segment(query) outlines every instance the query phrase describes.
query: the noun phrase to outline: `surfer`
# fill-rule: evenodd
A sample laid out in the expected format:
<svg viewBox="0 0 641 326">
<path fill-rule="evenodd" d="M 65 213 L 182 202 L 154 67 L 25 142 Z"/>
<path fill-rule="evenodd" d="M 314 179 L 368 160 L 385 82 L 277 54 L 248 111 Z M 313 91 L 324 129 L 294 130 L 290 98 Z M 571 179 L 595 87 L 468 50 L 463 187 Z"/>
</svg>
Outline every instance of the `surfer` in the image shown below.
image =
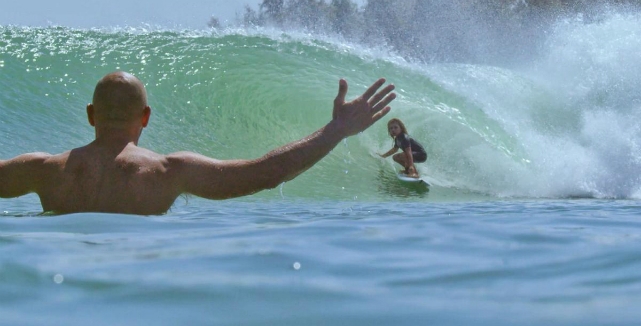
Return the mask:
<svg viewBox="0 0 641 326">
<path fill-rule="evenodd" d="M 393 119 L 389 120 L 387 125 L 389 134 L 394 140 L 394 146 L 387 152 L 379 155 L 384 158 L 394 154 L 393 158 L 394 160 L 405 168 L 403 173 L 410 177 L 418 178 L 419 176 L 415 167 L 414 163 L 422 163 L 426 161 L 427 155 L 422 145 L 408 135 L 407 129 L 401 120 L 394 117 Z M 403 152 L 395 154 L 400 148 Z"/>
<path fill-rule="evenodd" d="M 128 213 L 145 215 L 165 213 L 180 194 L 187 193 L 210 199 L 223 199 L 247 195 L 276 186 L 295 177 L 309 168 L 325 156 L 343 139 L 366 129 L 390 111 L 389 103 L 395 99 L 394 85 L 383 86 L 386 80 L 382 78 L 371 85 L 362 95 L 349 102 L 344 101 L 349 87 L 345 80 L 340 79 L 338 93 L 333 103 L 333 112 L 331 121 L 311 135 L 273 150 L 258 159 L 248 160 L 218 160 L 191 152 L 180 152 L 163 155 L 138 146 L 139 139 L 144 128 L 148 125 L 151 112 L 145 88 L 139 79 L 129 73 L 117 71 L 106 75 L 96 85 L 92 101 L 86 108 L 88 123 L 95 128 L 95 140 L 84 146 L 56 155 L 44 153 L 28 153 L 6 160 L 0 160 L 0 197 L 9 198 L 35 193 L 39 196 L 43 210 L 59 213 L 90 212 Z"/>
</svg>

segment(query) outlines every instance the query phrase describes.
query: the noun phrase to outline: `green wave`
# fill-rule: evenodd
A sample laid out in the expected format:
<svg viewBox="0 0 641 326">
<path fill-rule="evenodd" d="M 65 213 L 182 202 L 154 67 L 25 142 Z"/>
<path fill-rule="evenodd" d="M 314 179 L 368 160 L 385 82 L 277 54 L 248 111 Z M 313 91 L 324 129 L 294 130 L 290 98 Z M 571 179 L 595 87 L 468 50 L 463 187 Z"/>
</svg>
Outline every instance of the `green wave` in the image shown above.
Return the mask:
<svg viewBox="0 0 641 326">
<path fill-rule="evenodd" d="M 0 26 L 0 113 L 0 157 L 5 158 L 27 151 L 59 152 L 85 143 L 93 139 L 93 131 L 86 121 L 84 106 L 90 101 L 95 82 L 109 71 L 123 70 L 136 74 L 146 85 L 152 110 L 152 119 L 139 144 L 163 153 L 190 150 L 220 159 L 259 157 L 271 149 L 306 136 L 326 124 L 331 118 L 332 102 L 337 92 L 339 78 L 347 79 L 350 89 L 348 97 L 355 97 L 377 78 L 384 77 L 397 86 L 398 96 L 389 117 L 398 117 L 406 123 L 411 135 L 425 145 L 430 159 L 418 169 L 435 185 L 429 192 L 408 188 L 394 180 L 394 165 L 391 160 L 379 160 L 374 153 L 388 151 L 392 142 L 386 132 L 385 121 L 380 122 L 361 134 L 346 140 L 311 170 L 277 189 L 257 194 L 258 198 L 294 197 L 353 200 L 453 200 L 491 196 L 546 196 L 552 192 L 535 181 L 544 171 L 537 163 L 538 152 L 529 147 L 530 135 L 564 133 L 581 122 L 581 113 L 553 109 L 564 106 L 551 90 L 519 73 L 495 67 L 414 63 L 398 57 L 383 48 L 374 49 L 304 34 L 285 34 L 281 32 L 236 30 L 222 33 L 130 30 L 78 30 L 58 27 L 36 28 Z"/>
</svg>

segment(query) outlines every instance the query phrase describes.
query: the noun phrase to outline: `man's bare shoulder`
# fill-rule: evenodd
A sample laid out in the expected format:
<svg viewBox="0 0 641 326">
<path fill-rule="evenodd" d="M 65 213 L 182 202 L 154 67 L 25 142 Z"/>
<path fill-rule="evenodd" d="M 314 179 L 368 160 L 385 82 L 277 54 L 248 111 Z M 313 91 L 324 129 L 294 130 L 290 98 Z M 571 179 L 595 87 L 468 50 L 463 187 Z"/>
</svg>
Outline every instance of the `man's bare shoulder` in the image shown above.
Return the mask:
<svg viewBox="0 0 641 326">
<path fill-rule="evenodd" d="M 53 156 L 49 154 L 41 152 L 34 152 L 20 155 L 7 160 L 0 160 L 0 197 L 5 198 L 9 198 L 21 196 L 34 191 L 39 188 L 39 185 L 44 181 L 47 171 L 45 162 Z"/>
<path fill-rule="evenodd" d="M 68 160 L 70 155 L 73 150 L 68 150 L 63 152 L 55 154 L 46 153 L 44 152 L 40 152 L 25 154 L 23 155 L 30 155 L 32 162 L 42 163 L 43 166 L 47 166 L 51 167 L 56 166 L 64 166 Z"/>
<path fill-rule="evenodd" d="M 167 156 L 146 148 L 135 146 L 129 146 L 120 153 L 119 157 L 135 159 L 146 159 L 156 161 L 163 161 L 167 159 Z"/>
<path fill-rule="evenodd" d="M 19 155 L 13 158 L 9 159 L 5 161 L 0 161 L 0 164 L 39 164 L 43 163 L 52 157 L 53 155 L 43 152 L 33 152 L 31 153 L 27 153 Z"/>
<path fill-rule="evenodd" d="M 93 146 L 89 145 L 81 147 L 75 148 L 58 154 L 38 153 L 25 154 L 33 161 L 40 161 L 43 166 L 55 169 L 80 167 L 81 166 L 93 166 L 92 170 L 98 167 L 107 168 L 114 165 L 119 166 L 135 166 L 153 168 L 162 168 L 169 164 L 167 156 L 142 147 L 134 146 L 129 146 L 115 151 L 107 150 Z"/>
</svg>

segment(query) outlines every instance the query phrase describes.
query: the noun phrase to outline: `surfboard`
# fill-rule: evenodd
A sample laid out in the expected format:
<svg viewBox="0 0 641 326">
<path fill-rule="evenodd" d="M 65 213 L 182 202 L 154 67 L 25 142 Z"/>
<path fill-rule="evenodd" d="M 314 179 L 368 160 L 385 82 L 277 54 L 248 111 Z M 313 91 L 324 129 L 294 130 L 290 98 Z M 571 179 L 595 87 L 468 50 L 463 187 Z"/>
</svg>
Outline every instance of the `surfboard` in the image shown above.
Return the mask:
<svg viewBox="0 0 641 326">
<path fill-rule="evenodd" d="M 430 185 L 428 182 L 420 178 L 416 178 L 410 177 L 403 173 L 397 173 L 397 177 L 400 181 L 408 183 L 419 184 L 423 184 L 429 187 Z"/>
</svg>

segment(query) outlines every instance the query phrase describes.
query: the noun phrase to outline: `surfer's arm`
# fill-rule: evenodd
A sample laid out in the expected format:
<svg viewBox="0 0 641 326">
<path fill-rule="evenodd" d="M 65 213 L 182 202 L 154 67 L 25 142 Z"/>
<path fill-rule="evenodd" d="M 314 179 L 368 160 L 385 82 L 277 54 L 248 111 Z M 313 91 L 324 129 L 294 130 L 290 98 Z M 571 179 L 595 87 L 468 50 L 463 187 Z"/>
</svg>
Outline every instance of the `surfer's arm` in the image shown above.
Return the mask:
<svg viewBox="0 0 641 326">
<path fill-rule="evenodd" d="M 5 198 L 11 198 L 21 196 L 36 191 L 38 182 L 42 179 L 42 169 L 44 161 L 51 155 L 44 153 L 31 153 L 24 154 L 8 160 L 0 160 L 0 197 Z"/>
<path fill-rule="evenodd" d="M 383 158 L 384 158 L 388 157 L 393 154 L 397 152 L 398 150 L 398 148 L 396 147 L 394 147 L 387 152 L 383 154 L 378 154 Z"/>
<path fill-rule="evenodd" d="M 255 160 L 217 160 L 197 154 L 184 152 L 168 155 L 169 164 L 175 169 L 181 192 L 190 193 L 201 197 L 213 199 L 223 199 L 247 195 L 266 189 L 273 188 L 284 182 L 292 179 L 312 166 L 330 152 L 341 140 L 364 130 L 388 113 L 390 109 L 387 105 L 395 98 L 395 94 L 391 93 L 395 86 L 390 85 L 378 91 L 386 80 L 380 79 L 369 88 L 364 94 L 353 101 L 346 103 L 347 83 L 342 79 L 339 84 L 339 92 L 334 102 L 333 119 L 326 125 L 307 137 L 278 148 Z"/>
</svg>

